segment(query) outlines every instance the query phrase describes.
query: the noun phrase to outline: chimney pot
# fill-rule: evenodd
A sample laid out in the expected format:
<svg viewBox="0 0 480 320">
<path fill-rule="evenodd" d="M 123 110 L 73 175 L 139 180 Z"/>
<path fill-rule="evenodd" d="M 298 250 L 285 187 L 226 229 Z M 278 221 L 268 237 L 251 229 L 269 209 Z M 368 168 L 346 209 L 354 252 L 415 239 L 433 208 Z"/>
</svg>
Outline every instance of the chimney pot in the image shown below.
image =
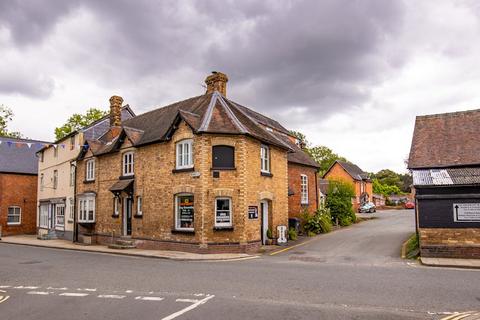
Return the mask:
<svg viewBox="0 0 480 320">
<path fill-rule="evenodd" d="M 110 101 L 110 126 L 112 127 L 121 125 L 121 111 L 123 100 L 123 98 L 119 96 L 112 96 L 109 101 Z"/>
<path fill-rule="evenodd" d="M 212 71 L 212 74 L 208 76 L 205 80 L 206 86 L 207 84 L 207 89 L 206 94 L 211 93 L 215 91 L 217 91 L 223 95 L 224 96 L 226 96 L 226 85 L 228 81 L 228 78 L 226 74 L 220 72 L 214 71 Z"/>
</svg>

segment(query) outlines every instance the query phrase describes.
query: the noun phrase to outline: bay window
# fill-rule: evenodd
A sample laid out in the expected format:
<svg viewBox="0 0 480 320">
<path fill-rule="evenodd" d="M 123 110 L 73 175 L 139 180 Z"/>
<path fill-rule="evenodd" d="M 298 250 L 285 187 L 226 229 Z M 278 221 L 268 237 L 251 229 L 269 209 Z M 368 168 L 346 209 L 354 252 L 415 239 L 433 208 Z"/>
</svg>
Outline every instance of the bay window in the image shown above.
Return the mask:
<svg viewBox="0 0 480 320">
<path fill-rule="evenodd" d="M 78 222 L 83 223 L 91 223 L 95 222 L 95 196 L 93 195 L 86 195 L 88 196 L 83 196 L 79 198 L 78 209 Z"/>
<path fill-rule="evenodd" d="M 231 227 L 232 225 L 232 211 L 231 198 L 220 197 L 215 199 L 215 227 Z"/>
<path fill-rule="evenodd" d="M 127 152 L 123 154 L 123 170 L 122 174 L 125 176 L 129 176 L 134 174 L 134 153 L 132 152 Z"/>
<path fill-rule="evenodd" d="M 7 219 L 7 225 L 20 225 L 21 223 L 21 208 L 17 206 L 10 206 L 9 208 L 8 206 Z"/>
<path fill-rule="evenodd" d="M 175 229 L 179 230 L 194 231 L 194 198 L 193 194 L 182 194 L 175 197 Z"/>
<path fill-rule="evenodd" d="M 187 139 L 181 141 L 176 144 L 176 169 L 182 169 L 193 168 L 193 140 L 191 139 Z"/>
<path fill-rule="evenodd" d="M 43 228 L 47 228 L 49 227 L 48 222 L 49 217 L 48 214 L 48 204 L 41 204 L 39 210 L 39 227 Z"/>
<path fill-rule="evenodd" d="M 268 173 L 270 173 L 270 152 L 269 147 L 265 145 L 261 145 L 261 151 L 260 155 L 261 159 L 261 172 Z"/>
</svg>

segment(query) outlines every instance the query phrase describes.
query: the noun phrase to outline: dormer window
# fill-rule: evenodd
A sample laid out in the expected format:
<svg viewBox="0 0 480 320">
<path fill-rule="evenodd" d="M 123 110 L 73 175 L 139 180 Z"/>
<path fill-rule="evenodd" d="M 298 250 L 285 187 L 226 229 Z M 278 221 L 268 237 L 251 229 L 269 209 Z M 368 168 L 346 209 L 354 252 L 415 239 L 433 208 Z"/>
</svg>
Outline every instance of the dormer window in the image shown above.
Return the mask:
<svg viewBox="0 0 480 320">
<path fill-rule="evenodd" d="M 261 172 L 266 173 L 270 173 L 270 151 L 268 146 L 266 145 L 261 145 L 261 155 L 260 153 L 261 159 Z"/>
<path fill-rule="evenodd" d="M 193 140 L 191 139 L 188 139 L 180 141 L 176 144 L 176 169 L 184 169 L 193 168 Z"/>
<path fill-rule="evenodd" d="M 134 174 L 134 153 L 132 152 L 127 152 L 123 154 L 123 173 L 122 171 L 123 176 L 129 176 Z"/>
</svg>

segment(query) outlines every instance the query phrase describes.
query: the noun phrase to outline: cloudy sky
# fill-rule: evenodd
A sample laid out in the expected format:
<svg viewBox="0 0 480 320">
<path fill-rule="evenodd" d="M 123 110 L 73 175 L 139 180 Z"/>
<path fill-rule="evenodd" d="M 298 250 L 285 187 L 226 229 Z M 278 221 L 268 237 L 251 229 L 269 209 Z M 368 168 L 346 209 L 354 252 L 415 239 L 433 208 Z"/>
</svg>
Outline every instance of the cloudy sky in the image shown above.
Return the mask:
<svg viewBox="0 0 480 320">
<path fill-rule="evenodd" d="M 204 92 L 203 79 L 214 69 L 229 75 L 228 97 L 278 120 L 286 127 L 304 132 L 313 145 L 326 145 L 369 172 L 389 168 L 401 172 L 405 171 L 404 161 L 408 156 L 415 115 L 474 109 L 480 107 L 480 66 L 480 7 L 477 1 L 387 1 L 383 0 L 259 1 L 122 1 L 6 0 L 0 2 L 0 103 L 14 110 L 15 118 L 10 127 L 31 138 L 53 140 L 55 127 L 61 125 L 73 112 L 82 112 L 91 107 L 108 108 L 108 98 L 119 93 L 137 114 Z"/>
</svg>

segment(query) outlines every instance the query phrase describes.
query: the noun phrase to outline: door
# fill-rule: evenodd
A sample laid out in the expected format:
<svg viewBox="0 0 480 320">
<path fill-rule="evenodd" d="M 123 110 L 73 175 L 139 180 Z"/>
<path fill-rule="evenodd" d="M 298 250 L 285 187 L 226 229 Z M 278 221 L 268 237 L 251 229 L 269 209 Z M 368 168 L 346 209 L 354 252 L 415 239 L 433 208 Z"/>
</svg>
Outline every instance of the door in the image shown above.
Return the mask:
<svg viewBox="0 0 480 320">
<path fill-rule="evenodd" d="M 54 204 L 50 204 L 50 208 L 48 218 L 48 229 L 53 230 L 55 229 L 56 210 L 56 205 Z"/>
<path fill-rule="evenodd" d="M 268 210 L 269 212 L 268 206 L 268 202 L 266 201 L 261 201 L 260 204 L 262 224 L 261 226 L 262 244 L 265 245 L 268 238 L 267 235 L 268 227 L 269 229 L 268 222 Z"/>
<path fill-rule="evenodd" d="M 130 197 L 126 197 L 123 202 L 124 203 L 123 220 L 123 235 L 130 236 L 132 233 L 132 200 Z"/>
</svg>

